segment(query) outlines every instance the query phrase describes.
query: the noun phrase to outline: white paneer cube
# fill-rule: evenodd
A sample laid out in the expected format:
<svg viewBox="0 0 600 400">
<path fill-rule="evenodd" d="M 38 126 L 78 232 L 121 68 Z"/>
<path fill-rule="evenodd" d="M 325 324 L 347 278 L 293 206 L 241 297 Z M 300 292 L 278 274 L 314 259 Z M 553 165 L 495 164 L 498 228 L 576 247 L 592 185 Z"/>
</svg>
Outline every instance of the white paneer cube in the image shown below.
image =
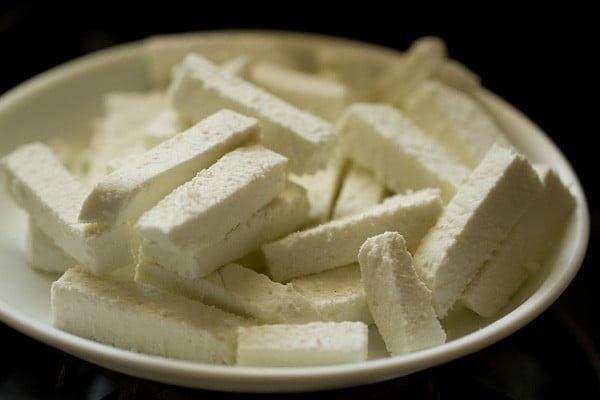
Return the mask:
<svg viewBox="0 0 600 400">
<path fill-rule="evenodd" d="M 377 180 L 397 192 L 402 192 L 408 189 L 420 189 L 428 187 L 439 187 L 445 203 L 449 200 L 471 171 L 462 164 L 441 145 L 429 137 L 398 110 L 390 105 L 382 104 L 356 103 L 347 109 L 336 125 L 341 152 L 357 164 L 373 173 Z"/>
<path fill-rule="evenodd" d="M 300 176 L 293 174 L 290 175 L 290 180 L 302 186 L 306 189 L 310 206 L 309 215 L 309 224 L 314 225 L 328 221 L 331 215 L 332 209 L 335 203 L 340 184 L 343 176 L 345 163 L 342 157 L 336 155 L 329 160 L 324 168 L 313 174 L 305 174 Z"/>
<path fill-rule="evenodd" d="M 94 274 L 103 274 L 132 262 L 129 228 L 125 225 L 113 228 L 101 227 L 96 224 L 87 224 L 78 222 L 78 215 L 88 191 L 86 187 L 66 170 L 48 147 L 38 142 L 34 142 L 18 148 L 2 159 L 0 165 L 5 177 L 7 191 L 17 205 L 25 210 L 34 223 L 66 253 Z"/>
<path fill-rule="evenodd" d="M 230 365 L 235 362 L 236 330 L 239 325 L 249 325 L 249 321 L 207 305 L 165 292 L 147 285 L 105 277 L 97 277 L 77 268 L 71 268 L 61 278 L 53 283 L 51 289 L 52 323 L 54 327 L 82 337 L 128 350 L 166 357 L 198 362 Z"/>
<path fill-rule="evenodd" d="M 239 327 L 238 332 L 237 364 L 241 366 L 286 367 L 329 365 L 366 361 L 368 349 L 368 329 L 366 325 L 360 322 L 313 322 L 308 324 L 294 325 L 283 324 L 248 327 Z"/>
<path fill-rule="evenodd" d="M 363 49 L 354 45 L 343 45 L 339 44 L 333 45 L 325 44 L 316 49 L 315 57 L 319 73 L 324 76 L 342 83 L 351 90 L 353 98 L 362 101 L 372 101 L 377 80 L 381 75 L 389 66 L 394 64 L 402 56 L 395 52 L 389 52 L 379 51 L 370 53 L 366 58 Z"/>
<path fill-rule="evenodd" d="M 269 35 L 259 32 L 254 33 L 246 32 L 242 35 L 232 35 L 227 32 L 223 34 L 207 35 L 203 32 L 195 33 L 160 35 L 148 38 L 144 44 L 144 59 L 149 78 L 154 87 L 165 88 L 172 78 L 173 68 L 179 64 L 189 53 L 200 53 L 214 62 L 223 65 L 224 70 L 231 72 L 227 64 L 234 58 L 241 57 L 251 57 L 264 60 L 269 60 L 284 64 L 293 64 L 293 59 L 287 52 L 280 38 L 274 35 Z"/>
<path fill-rule="evenodd" d="M 347 216 L 354 215 L 380 203 L 384 196 L 386 191 L 384 186 L 374 178 L 373 174 L 369 171 L 357 165 L 353 164 L 349 168 L 342 182 L 332 215 L 333 219 L 343 218 Z"/>
<path fill-rule="evenodd" d="M 447 50 L 445 43 L 442 39 L 435 37 L 423 37 L 414 41 L 406 53 L 404 57 L 393 64 L 384 72 L 378 80 L 376 87 L 377 99 L 398 106 L 402 106 L 405 100 L 412 95 L 412 91 L 422 82 L 429 78 L 439 67 L 446 57 Z"/>
<path fill-rule="evenodd" d="M 354 263 L 349 265 L 340 267 L 322 272 L 293 279 L 290 282 L 294 289 L 304 296 L 322 316 L 323 320 L 332 321 L 361 321 L 368 325 L 372 323 L 373 319 L 367 305 L 364 288 L 361 279 L 360 266 Z"/>
<path fill-rule="evenodd" d="M 221 110 L 205 119 L 181 134 L 177 135 L 131 160 L 101 179 L 95 186 L 84 202 L 79 215 L 79 220 L 83 222 L 95 222 L 113 226 L 137 219 L 143 213 L 155 205 L 174 189 L 192 179 L 200 171 L 211 166 L 222 156 L 250 140 L 258 138 L 260 128 L 257 120 L 228 110 Z"/>
<path fill-rule="evenodd" d="M 442 206 L 438 190 L 430 189 L 407 195 L 398 195 L 388 198 L 382 203 L 359 214 L 345 218 L 331 221 L 306 230 L 295 232 L 279 240 L 266 244 L 262 248 L 270 275 L 275 281 L 286 282 L 293 278 L 320 272 L 356 262 L 360 245 L 369 237 L 387 231 L 399 231 L 404 235 L 410 248 L 415 248 L 430 227 L 434 224 L 441 212 Z"/>
<path fill-rule="evenodd" d="M 333 122 L 351 101 L 351 94 L 349 89 L 343 84 L 322 76 L 310 74 L 281 65 L 265 61 L 257 61 L 250 67 L 249 76 L 250 80 L 299 108 L 309 111 Z"/>
<path fill-rule="evenodd" d="M 193 121 L 197 121 L 222 108 L 228 108 L 259 119 L 262 127 L 262 143 L 267 147 L 286 156 L 289 160 L 289 168 L 298 174 L 315 172 L 324 165 L 334 146 L 335 139 L 332 124 L 310 113 L 301 110 L 249 82 L 225 72 L 206 59 L 198 55 L 191 54 L 185 58 L 169 90 L 169 95 L 172 105 L 180 114 Z"/>
<path fill-rule="evenodd" d="M 214 164 L 198 173 L 193 179 L 178 187 L 140 217 L 135 227 L 142 241 L 155 242 L 158 246 L 176 251 L 194 248 L 205 247 L 221 240 L 234 228 L 245 221 L 254 213 L 277 197 L 282 190 L 286 180 L 286 168 L 287 160 L 282 156 L 259 145 L 252 145 L 238 148 L 222 157 Z"/>
<path fill-rule="evenodd" d="M 519 220 L 499 249 L 490 260 L 486 262 L 467 287 L 462 296 L 463 303 L 472 310 L 485 317 L 491 317 L 497 314 L 509 301 L 526 279 L 536 268 L 547 249 L 563 226 L 564 221 L 575 206 L 575 201 L 568 188 L 563 185 L 555 171 L 545 166 L 536 166 L 539 175 L 543 185 L 542 193 Z"/>
<path fill-rule="evenodd" d="M 105 97 L 103 115 L 95 121 L 94 127 L 89 145 L 84 150 L 88 168 L 86 180 L 93 185 L 108 172 L 109 166 L 114 160 L 129 156 L 133 154 L 140 154 L 145 151 L 144 138 L 144 130 L 148 123 L 159 113 L 167 108 L 167 103 L 164 94 L 159 92 L 139 93 L 132 93 L 110 92 Z"/>
<path fill-rule="evenodd" d="M 172 251 L 152 241 L 142 239 L 140 249 L 140 256 L 142 260 L 160 264 L 165 268 L 180 275 L 192 278 L 205 276 L 222 266 L 259 249 L 261 245 L 280 238 L 294 231 L 307 223 L 309 206 L 306 191 L 298 185 L 288 182 L 281 194 L 275 199 L 228 232 L 218 241 L 205 247 L 194 247 L 184 250 Z"/>
<path fill-rule="evenodd" d="M 442 62 L 432 74 L 431 79 L 440 81 L 446 85 L 453 88 L 467 93 L 471 93 L 480 88 L 480 77 L 458 61 L 451 59 L 447 59 Z"/>
<path fill-rule="evenodd" d="M 520 217 L 541 193 L 541 183 L 534 169 L 524 157 L 513 150 L 500 146 L 494 146 L 489 152 L 448 204 L 434 226 L 421 241 L 414 255 L 414 265 L 420 277 L 433 292 L 433 304 L 439 317 L 444 318 L 486 261 L 490 259 L 498 249 Z"/>
<path fill-rule="evenodd" d="M 39 228 L 36 225 L 31 218 L 29 218 L 27 231 L 25 253 L 25 259 L 30 266 L 36 269 L 48 272 L 57 272 L 61 273 L 76 265 L 77 261 L 67 254 L 47 235 Z"/>
<path fill-rule="evenodd" d="M 178 114 L 173 110 L 168 108 L 161 111 L 151 120 L 147 123 L 142 132 L 144 148 L 150 149 L 180 133 L 189 128 L 189 124 L 182 120 Z"/>
<path fill-rule="evenodd" d="M 436 81 L 426 81 L 419 86 L 405 103 L 405 114 L 410 118 L 431 137 L 443 145 L 463 163 L 473 169 L 482 159 L 494 144 L 508 145 L 509 144 L 502 131 L 483 107 L 476 100 L 464 93 Z"/>
<path fill-rule="evenodd" d="M 212 305 L 224 310 L 244 316 L 252 317 L 268 323 L 302 323 L 322 319 L 319 313 L 308 300 L 294 290 L 292 286 L 271 281 L 266 275 L 261 274 L 237 264 L 229 264 L 222 267 L 208 276 L 201 278 L 187 278 L 167 270 L 156 264 L 141 262 L 136 269 L 135 281 L 151 284 L 164 290 Z"/>
<path fill-rule="evenodd" d="M 427 348 L 444 343 L 447 337 L 433 309 L 431 292 L 419 278 L 414 268 L 411 255 L 407 250 L 404 238 L 397 232 L 386 232 L 370 238 L 364 242 L 360 249 L 358 258 L 368 306 L 377 327 L 391 355 L 398 355 Z"/>
</svg>

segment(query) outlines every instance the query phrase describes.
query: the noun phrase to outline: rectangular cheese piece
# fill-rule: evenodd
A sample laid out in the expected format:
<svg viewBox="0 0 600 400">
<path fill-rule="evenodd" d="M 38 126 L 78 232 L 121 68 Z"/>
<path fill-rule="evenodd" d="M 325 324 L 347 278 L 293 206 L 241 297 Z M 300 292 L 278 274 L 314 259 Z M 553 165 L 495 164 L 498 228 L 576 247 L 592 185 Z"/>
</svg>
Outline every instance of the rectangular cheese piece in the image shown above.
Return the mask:
<svg viewBox="0 0 600 400">
<path fill-rule="evenodd" d="M 299 176 L 290 173 L 290 180 L 297 183 L 306 189 L 310 207 L 308 224 L 315 225 L 329 220 L 336 198 L 343 175 L 345 167 L 344 159 L 338 155 L 334 155 L 327 163 L 324 169 L 320 170 L 313 174 L 306 174 Z"/>
<path fill-rule="evenodd" d="M 150 149 L 180 133 L 189 128 L 189 124 L 180 117 L 177 112 L 169 108 L 166 108 L 158 113 L 154 118 L 147 123 L 142 132 L 144 148 Z"/>
<path fill-rule="evenodd" d="M 278 197 L 227 233 L 219 241 L 205 247 L 194 247 L 190 249 L 174 251 L 165 248 L 154 242 L 143 240 L 140 249 L 140 259 L 156 263 L 171 271 L 187 277 L 201 277 L 209 274 L 218 268 L 260 248 L 262 244 L 278 239 L 303 226 L 308 220 L 308 211 L 309 207 L 306 192 L 303 188 L 290 182 Z"/>
<path fill-rule="evenodd" d="M 155 92 L 144 93 L 110 92 L 105 97 L 103 115 L 95 121 L 89 145 L 83 150 L 88 164 L 87 180 L 93 185 L 107 173 L 108 167 L 113 160 L 136 154 L 142 154 L 145 150 L 143 133 L 147 124 L 159 113 L 167 107 L 167 102 L 163 93 Z"/>
<path fill-rule="evenodd" d="M 207 35 L 205 32 L 161 35 L 151 37 L 145 40 L 143 51 L 145 64 L 149 79 L 155 87 L 162 88 L 167 86 L 172 77 L 173 67 L 180 63 L 189 53 L 200 53 L 217 64 L 225 63 L 235 57 L 248 56 L 263 60 L 270 60 L 285 64 L 293 64 L 295 60 L 289 53 L 289 46 L 284 46 L 281 38 L 276 35 L 266 34 L 262 32 L 251 33 L 247 31 L 242 34 L 233 34 L 229 32 L 217 33 Z"/>
<path fill-rule="evenodd" d="M 319 74 L 343 83 L 352 91 L 352 97 L 366 101 L 372 100 L 376 80 L 381 74 L 385 70 L 402 56 L 397 53 L 399 52 L 387 51 L 370 52 L 369 57 L 365 57 L 364 49 L 352 44 L 348 45 L 337 43 L 334 45 L 323 43 L 316 48 L 314 56 Z"/>
<path fill-rule="evenodd" d="M 406 247 L 405 239 L 398 232 L 386 232 L 366 240 L 360 248 L 359 255 L 360 270 L 365 290 L 367 302 L 376 325 L 390 354 L 394 356 L 427 348 L 444 343 L 447 337 L 433 309 L 431 292 L 419 278 L 414 268 L 412 258 Z"/>
<path fill-rule="evenodd" d="M 405 109 L 406 115 L 410 118 L 429 135 L 443 145 L 468 167 L 473 168 L 479 163 L 494 143 L 508 145 L 508 142 L 503 133 L 487 112 L 475 99 L 464 93 L 436 81 L 426 81 L 417 88 L 406 101 Z"/>
<path fill-rule="evenodd" d="M 263 136 L 262 141 L 265 146 L 289 158 L 289 166 L 292 171 L 300 174 L 314 172 L 323 166 L 333 148 L 335 137 L 332 124 L 314 115 L 299 109 L 245 80 L 222 71 L 215 65 L 201 56 L 191 54 L 186 57 L 169 90 L 169 94 L 173 107 L 182 115 L 192 120 L 197 121 L 222 108 L 228 108 L 259 119 L 261 123 Z"/>
<path fill-rule="evenodd" d="M 209 167 L 221 157 L 249 140 L 258 138 L 260 128 L 257 120 L 228 110 L 221 110 L 205 119 L 186 131 L 164 142 L 133 159 L 130 163 L 123 165 L 100 180 L 95 186 L 84 202 L 79 215 L 79 220 L 83 222 L 94 222 L 110 225 L 117 225 L 136 219 L 177 187 L 190 180 L 201 170 Z"/>
<path fill-rule="evenodd" d="M 441 212 L 442 206 L 438 191 L 434 189 L 427 189 L 407 195 L 398 195 L 388 198 L 381 204 L 354 216 L 328 222 L 306 230 L 295 232 L 277 241 L 266 244 L 262 248 L 271 277 L 276 281 L 285 282 L 293 278 L 323 271 L 356 262 L 360 245 L 369 237 L 387 231 L 397 231 L 402 233 L 407 240 L 409 248 L 415 248 L 430 227 L 434 224 Z"/>
<path fill-rule="evenodd" d="M 48 147 L 40 143 L 35 142 L 20 147 L 2 159 L 1 165 L 6 178 L 6 189 L 17 205 L 24 209 L 37 226 L 71 257 L 95 274 L 103 274 L 132 262 L 129 228 L 125 225 L 111 229 L 93 224 L 78 223 L 79 211 L 88 191 L 86 187 L 66 170 Z"/>
<path fill-rule="evenodd" d="M 178 251 L 196 247 L 205 247 L 223 239 L 227 233 L 246 220 L 255 212 L 273 200 L 283 189 L 286 178 L 286 158 L 259 145 L 252 145 L 239 148 L 225 155 L 208 168 L 201 171 L 191 180 L 177 188 L 139 218 L 136 229 L 142 240 L 152 242 L 164 248 Z"/>
<path fill-rule="evenodd" d="M 343 110 L 351 101 L 349 89 L 344 85 L 326 77 L 307 73 L 274 63 L 266 61 L 257 61 L 250 68 L 249 77 L 253 82 L 301 109 L 309 111 L 330 121 L 335 121 Z"/>
<path fill-rule="evenodd" d="M 221 63 L 220 67 L 222 71 L 228 74 L 240 77 L 245 77 L 251 61 L 250 57 L 246 55 L 238 55 L 227 60 Z"/>
<path fill-rule="evenodd" d="M 367 170 L 357 165 L 353 164 L 349 168 L 344 178 L 335 203 L 332 218 L 336 219 L 356 214 L 365 210 L 381 202 L 385 194 L 385 188 L 382 184 L 375 180 L 374 176 Z"/>
<path fill-rule="evenodd" d="M 323 320 L 332 321 L 361 321 L 368 325 L 374 322 L 367 305 L 364 288 L 361 279 L 360 266 L 355 263 L 349 265 L 340 267 L 322 272 L 293 279 L 290 282 L 294 289 L 304 296 L 321 315 Z"/>
<path fill-rule="evenodd" d="M 569 190 L 562 183 L 556 172 L 545 166 L 535 166 L 543 184 L 542 193 L 520 219 L 501 246 L 491 259 L 486 262 L 462 295 L 462 301 L 470 309 L 485 317 L 491 317 L 497 314 L 509 301 L 529 275 L 529 267 L 538 265 L 552 241 L 563 227 L 564 221 L 575 206 L 574 199 Z"/>
<path fill-rule="evenodd" d="M 511 149 L 495 145 L 478 166 L 446 207 L 435 225 L 422 240 L 414 256 L 414 265 L 421 278 L 433 292 L 433 303 L 439 318 L 445 317 L 473 278 L 484 264 L 500 246 L 518 220 L 541 192 L 541 183 L 535 171 L 525 158 Z"/>
<path fill-rule="evenodd" d="M 445 59 L 436 69 L 430 78 L 440 81 L 446 85 L 453 88 L 467 93 L 471 93 L 480 88 L 480 77 L 458 61 L 451 59 Z"/>
<path fill-rule="evenodd" d="M 412 90 L 425 80 L 430 77 L 443 61 L 446 57 L 447 51 L 445 42 L 439 38 L 435 37 L 424 37 L 418 39 L 413 42 L 403 58 L 389 67 L 380 77 L 376 85 L 377 95 L 378 100 L 398 106 L 402 106 L 405 99 L 410 98 Z"/>
<path fill-rule="evenodd" d="M 164 290 L 212 305 L 224 310 L 270 323 L 301 323 L 323 319 L 318 312 L 307 299 L 295 291 L 292 286 L 274 282 L 265 275 L 261 274 L 237 264 L 228 264 L 203 278 L 186 278 L 165 269 L 158 265 L 145 262 L 141 262 L 136 269 L 136 281 L 151 284 Z"/>
<path fill-rule="evenodd" d="M 25 259 L 30 266 L 36 269 L 48 272 L 63 272 L 77 264 L 77 261 L 68 255 L 49 237 L 39 228 L 36 225 L 31 218 L 29 218 L 26 238 Z"/>
<path fill-rule="evenodd" d="M 401 192 L 407 189 L 420 189 L 428 187 L 440 187 L 443 200 L 447 202 L 454 194 L 459 186 L 471 171 L 463 165 L 441 145 L 430 138 L 397 109 L 389 105 L 381 104 L 355 103 L 346 110 L 336 126 L 338 132 L 341 152 L 358 164 L 372 172 L 377 180 L 383 183 L 396 192 Z"/>
<path fill-rule="evenodd" d="M 239 327 L 238 332 L 237 364 L 241 366 L 290 367 L 328 365 L 366 361 L 368 349 L 368 329 L 366 325 L 360 322 L 314 322 L 300 325 L 279 324 L 250 327 Z"/>
<path fill-rule="evenodd" d="M 235 362 L 236 332 L 237 326 L 249 324 L 249 321 L 210 306 L 162 291 L 147 285 L 105 277 L 96 277 L 76 268 L 69 270 L 51 286 L 52 323 L 55 327 L 73 334 L 128 350 L 154 355 L 199 362 L 231 365 Z"/>
</svg>

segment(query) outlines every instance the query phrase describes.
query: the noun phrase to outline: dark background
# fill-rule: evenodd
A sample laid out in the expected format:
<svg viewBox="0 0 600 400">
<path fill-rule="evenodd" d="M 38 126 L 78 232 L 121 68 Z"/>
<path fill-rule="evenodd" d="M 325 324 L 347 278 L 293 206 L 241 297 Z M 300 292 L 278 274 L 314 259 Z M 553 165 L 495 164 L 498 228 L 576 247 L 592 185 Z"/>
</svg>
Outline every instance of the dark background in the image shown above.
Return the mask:
<svg viewBox="0 0 600 400">
<path fill-rule="evenodd" d="M 189 2 L 167 1 L 159 4 L 131 1 L 111 2 L 45 2 L 0 0 L 0 94 L 44 70 L 84 54 L 112 45 L 139 39 L 155 34 L 201 30 L 242 28 L 279 29 L 317 32 L 359 39 L 403 50 L 415 39 L 424 35 L 438 35 L 446 40 L 451 55 L 478 73 L 486 86 L 521 110 L 551 137 L 571 162 L 581 180 L 588 197 L 591 217 L 591 239 L 587 255 L 579 274 L 551 311 L 567 315 L 572 326 L 583 338 L 589 355 L 597 361 L 600 332 L 598 321 L 598 252 L 594 247 L 598 241 L 599 215 L 596 182 L 597 140 L 600 111 L 598 76 L 600 71 L 597 59 L 600 48 L 600 14 L 598 6 L 585 6 L 572 2 L 558 6 L 545 5 L 538 8 L 526 8 L 522 5 L 514 6 L 504 2 L 466 7 L 455 4 L 441 6 L 427 2 L 422 7 L 394 1 L 394 6 L 374 1 L 337 3 L 298 1 L 281 1 L 272 6 L 254 2 Z M 544 330 L 544 315 L 525 329 L 526 334 L 538 336 L 550 353 L 561 347 L 560 336 L 555 332 Z M 26 346 L 38 346 L 0 324 L 0 338 Z M 586 365 L 583 373 L 595 376 L 597 389 L 598 370 Z M 4 398 L 1 390 L 4 377 L 0 374 L 0 399 Z M 578 366 L 564 365 L 564 373 Z M 10 371 L 10 366 L 3 365 L 0 371 Z"/>
</svg>

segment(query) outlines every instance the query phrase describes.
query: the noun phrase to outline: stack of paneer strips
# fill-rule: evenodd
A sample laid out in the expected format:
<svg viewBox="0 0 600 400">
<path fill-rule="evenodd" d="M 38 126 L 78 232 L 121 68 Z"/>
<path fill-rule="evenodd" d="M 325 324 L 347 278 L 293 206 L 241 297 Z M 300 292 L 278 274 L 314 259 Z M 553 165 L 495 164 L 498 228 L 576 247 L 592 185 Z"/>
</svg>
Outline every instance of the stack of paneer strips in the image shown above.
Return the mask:
<svg viewBox="0 0 600 400">
<path fill-rule="evenodd" d="M 75 148 L 61 140 L 24 144 L 1 159 L 6 191 L 29 217 L 25 257 L 33 268 L 62 274 L 51 287 L 52 319 L 56 328 L 103 343 L 143 353 L 197 362 L 247 366 L 309 366 L 367 361 L 369 329 L 380 336 L 391 356 L 396 356 L 442 344 L 447 340 L 443 319 L 463 306 L 484 317 L 496 318 L 527 279 L 536 272 L 576 204 L 573 197 L 551 166 L 533 164 L 510 144 L 504 132 L 472 94 L 480 89 L 479 77 L 447 56 L 444 41 L 430 37 L 417 40 L 404 54 L 383 60 L 359 57 L 356 52 L 324 45 L 314 47 L 310 71 L 274 41 L 262 48 L 238 46 L 231 58 L 211 57 L 214 48 L 175 47 L 171 39 L 152 39 L 147 46 L 147 63 L 158 89 L 149 93 L 108 93 L 103 116 L 93 122 L 93 134 L 86 149 Z"/>
</svg>

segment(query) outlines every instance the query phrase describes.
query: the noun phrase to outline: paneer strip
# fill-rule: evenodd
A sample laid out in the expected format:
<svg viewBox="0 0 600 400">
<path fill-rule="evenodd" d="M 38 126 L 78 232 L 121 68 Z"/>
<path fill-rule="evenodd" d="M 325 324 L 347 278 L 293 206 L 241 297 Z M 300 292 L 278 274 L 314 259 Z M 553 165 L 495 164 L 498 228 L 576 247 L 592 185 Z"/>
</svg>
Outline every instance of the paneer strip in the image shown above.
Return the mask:
<svg viewBox="0 0 600 400">
<path fill-rule="evenodd" d="M 468 93 L 470 93 L 480 88 L 480 77 L 458 61 L 451 59 L 445 59 L 436 69 L 433 73 L 431 79 L 437 80 L 452 88 Z"/>
<path fill-rule="evenodd" d="M 368 349 L 368 327 L 362 322 L 313 322 L 299 325 L 280 324 L 238 328 L 237 364 L 241 366 L 290 367 L 328 365 L 366 361 Z"/>
<path fill-rule="evenodd" d="M 279 195 L 285 185 L 287 160 L 282 156 L 259 145 L 252 145 L 239 148 L 223 156 L 214 164 L 198 173 L 193 179 L 178 187 L 140 217 L 135 227 L 142 240 L 152 242 L 166 249 L 178 251 L 192 248 L 205 247 L 223 239 L 226 234 L 245 221 L 255 212 L 270 202 Z"/>
<path fill-rule="evenodd" d="M 178 114 L 173 109 L 167 108 L 158 113 L 154 118 L 147 123 L 142 132 L 142 138 L 145 149 L 150 149 L 163 142 L 171 138 L 189 128 L 189 124 L 182 120 Z"/>
<path fill-rule="evenodd" d="M 141 239 L 140 258 L 145 261 L 156 263 L 171 271 L 186 277 L 193 278 L 205 276 L 222 266 L 259 249 L 261 245 L 280 238 L 298 229 L 307 222 L 309 206 L 305 190 L 301 187 L 289 182 L 278 197 L 227 233 L 215 243 L 206 247 L 193 247 L 189 249 L 177 251 L 168 250 L 154 242 Z"/>
<path fill-rule="evenodd" d="M 94 222 L 113 226 L 137 219 L 143 213 L 155 205 L 175 188 L 190 180 L 201 170 L 209 167 L 221 157 L 249 140 L 258 139 L 260 128 L 257 120 L 228 110 L 222 110 L 203 120 L 188 130 L 162 143 L 146 152 L 102 178 L 95 186 L 84 202 L 79 215 L 79 220 L 83 222 Z"/>
<path fill-rule="evenodd" d="M 377 100 L 392 104 L 396 106 L 402 106 L 404 101 L 412 95 L 412 91 L 422 82 L 429 78 L 439 67 L 446 57 L 447 50 L 445 42 L 441 39 L 436 37 L 423 37 L 414 41 L 403 57 L 389 67 L 381 76 L 378 80 L 376 87 Z"/>
<path fill-rule="evenodd" d="M 167 108 L 167 102 L 163 93 L 157 92 L 142 93 L 128 92 L 109 92 L 104 99 L 103 115 L 94 122 L 94 127 L 89 145 L 84 149 L 86 160 L 88 164 L 88 170 L 86 176 L 87 182 L 93 185 L 107 173 L 113 160 L 123 158 L 135 154 L 142 154 L 145 150 L 143 133 L 146 126 L 158 113 Z"/>
<path fill-rule="evenodd" d="M 261 274 L 237 264 L 227 264 L 204 278 L 188 278 L 167 270 L 159 265 L 145 262 L 141 262 L 136 268 L 135 281 L 151 284 L 163 290 L 211 305 L 227 311 L 249 317 L 253 317 L 266 323 L 301 323 L 323 319 L 318 312 L 307 299 L 294 290 L 293 286 L 274 282 L 265 275 Z"/>
<path fill-rule="evenodd" d="M 266 244 L 262 248 L 271 277 L 276 281 L 285 282 L 293 278 L 323 271 L 356 262 L 360 245 L 369 237 L 387 231 L 398 231 L 404 235 L 408 243 L 408 247 L 414 249 L 430 227 L 434 224 L 441 212 L 442 206 L 438 190 L 427 189 L 406 195 L 396 195 L 387 199 L 382 203 L 359 214 L 345 218 L 328 222 L 309 229 L 293 233 L 279 240 Z"/>
<path fill-rule="evenodd" d="M 292 171 L 301 174 L 315 172 L 324 165 L 334 146 L 335 138 L 332 125 L 319 117 L 299 109 L 251 83 L 223 71 L 214 64 L 199 55 L 189 54 L 181 64 L 169 91 L 169 95 L 173 107 L 182 115 L 192 120 L 197 121 L 222 108 L 228 108 L 259 119 L 261 123 L 263 136 L 262 141 L 265 146 L 289 158 L 289 166 Z"/>
<path fill-rule="evenodd" d="M 293 279 L 289 282 L 293 288 L 306 298 L 321 315 L 323 320 L 332 321 L 361 321 L 368 325 L 372 324 L 373 320 L 367 305 L 364 288 L 361 279 L 360 266 L 354 263 L 349 265 L 340 267 L 322 272 Z"/>
<path fill-rule="evenodd" d="M 26 238 L 25 257 L 28 264 L 35 269 L 48 272 L 57 272 L 61 273 L 76 265 L 77 261 L 68 255 L 47 235 L 39 228 L 36 225 L 31 218 L 29 218 Z"/>
<path fill-rule="evenodd" d="M 154 87 L 166 88 L 172 78 L 173 67 L 180 63 L 189 53 L 201 53 L 214 62 L 221 64 L 227 69 L 227 64 L 235 57 L 250 57 L 263 60 L 269 60 L 283 64 L 293 64 L 295 60 L 289 53 L 281 38 L 276 35 L 270 35 L 259 32 L 255 33 L 245 32 L 239 35 L 232 35 L 228 32 L 207 35 L 202 32 L 193 33 L 173 34 L 153 36 L 145 40 L 143 47 L 143 55 L 148 77 Z"/>
<path fill-rule="evenodd" d="M 489 152 L 448 204 L 434 226 L 425 236 L 414 254 L 414 265 L 420 277 L 432 291 L 434 307 L 439 318 L 444 318 L 485 262 L 489 260 L 498 249 L 518 220 L 541 193 L 541 182 L 535 171 L 525 158 L 511 149 L 495 145 Z"/>
<path fill-rule="evenodd" d="M 380 183 L 375 180 L 373 174 L 367 170 L 357 165 L 353 164 L 349 168 L 343 180 L 335 205 L 332 215 L 332 219 L 336 219 L 356 214 L 365 210 L 381 202 L 385 194 L 385 187 Z"/>
<path fill-rule="evenodd" d="M 221 63 L 220 67 L 223 72 L 240 77 L 244 77 L 247 75 L 247 71 L 251 62 L 251 57 L 247 55 L 238 55 L 227 60 Z"/>
<path fill-rule="evenodd" d="M 486 111 L 476 100 L 464 93 L 436 81 L 427 81 L 418 86 L 405 103 L 405 113 L 410 118 L 431 137 L 443 145 L 463 163 L 470 168 L 475 168 L 494 143 L 508 146 L 508 141 L 501 130 Z"/>
<path fill-rule="evenodd" d="M 368 306 L 378 329 L 390 354 L 394 356 L 427 348 L 444 343 L 447 338 L 433 308 L 431 292 L 419 278 L 414 268 L 411 255 L 406 248 L 406 243 L 402 235 L 396 232 L 387 232 L 367 239 L 360 249 L 358 258 Z"/>
<path fill-rule="evenodd" d="M 249 321 L 210 306 L 162 291 L 147 285 L 105 277 L 97 277 L 77 268 L 71 268 L 51 286 L 52 323 L 55 327 L 73 334 L 128 350 L 149 354 L 197 362 L 232 365 L 235 361 L 236 337 L 236 328 L 241 325 L 249 325 Z"/>
<path fill-rule="evenodd" d="M 308 224 L 314 225 L 328 221 L 331 216 L 332 209 L 335 203 L 336 197 L 342 180 L 345 167 L 345 160 L 341 157 L 335 154 L 327 163 L 324 169 L 320 170 L 313 174 L 306 174 L 299 176 L 291 174 L 289 179 L 297 183 L 305 188 L 307 192 L 310 207 Z"/>
<path fill-rule="evenodd" d="M 535 272 L 536 267 L 539 263 L 552 242 L 560 232 L 566 219 L 575 205 L 575 201 L 569 189 L 565 187 L 556 173 L 547 166 L 535 166 L 543 185 L 542 193 L 520 219 L 496 253 L 484 265 L 468 286 L 462 296 L 463 303 L 472 310 L 485 317 L 491 317 L 497 314 L 517 291 L 531 272 Z"/>
<path fill-rule="evenodd" d="M 334 45 L 324 44 L 315 48 L 315 53 L 314 57 L 320 74 L 328 78 L 342 83 L 351 90 L 353 98 L 360 99 L 363 101 L 368 101 L 372 100 L 376 81 L 380 77 L 381 73 L 403 56 L 394 51 L 383 51 L 371 52 L 367 58 L 362 48 L 351 45 Z"/>
<path fill-rule="evenodd" d="M 420 189 L 428 187 L 439 187 L 443 200 L 447 202 L 470 173 L 469 169 L 464 166 L 441 145 L 429 137 L 407 118 L 398 109 L 386 104 L 357 103 L 348 108 L 338 122 L 337 127 L 341 152 L 362 167 L 372 172 L 377 180 L 397 192 L 402 192 L 408 189 Z"/>
<path fill-rule="evenodd" d="M 110 229 L 93 224 L 78 223 L 79 210 L 89 190 L 65 169 L 49 148 L 41 143 L 35 142 L 20 147 L 2 159 L 0 166 L 5 176 L 6 190 L 18 206 L 25 210 L 36 225 L 60 247 L 67 254 L 76 260 L 94 274 L 103 274 L 133 262 L 130 246 L 130 234 L 126 225 Z"/>
<path fill-rule="evenodd" d="M 330 121 L 334 121 L 348 104 L 351 100 L 349 89 L 343 84 L 322 76 L 310 74 L 281 65 L 266 61 L 257 61 L 250 68 L 249 77 L 253 82 L 301 109 L 309 111 Z"/>
</svg>

